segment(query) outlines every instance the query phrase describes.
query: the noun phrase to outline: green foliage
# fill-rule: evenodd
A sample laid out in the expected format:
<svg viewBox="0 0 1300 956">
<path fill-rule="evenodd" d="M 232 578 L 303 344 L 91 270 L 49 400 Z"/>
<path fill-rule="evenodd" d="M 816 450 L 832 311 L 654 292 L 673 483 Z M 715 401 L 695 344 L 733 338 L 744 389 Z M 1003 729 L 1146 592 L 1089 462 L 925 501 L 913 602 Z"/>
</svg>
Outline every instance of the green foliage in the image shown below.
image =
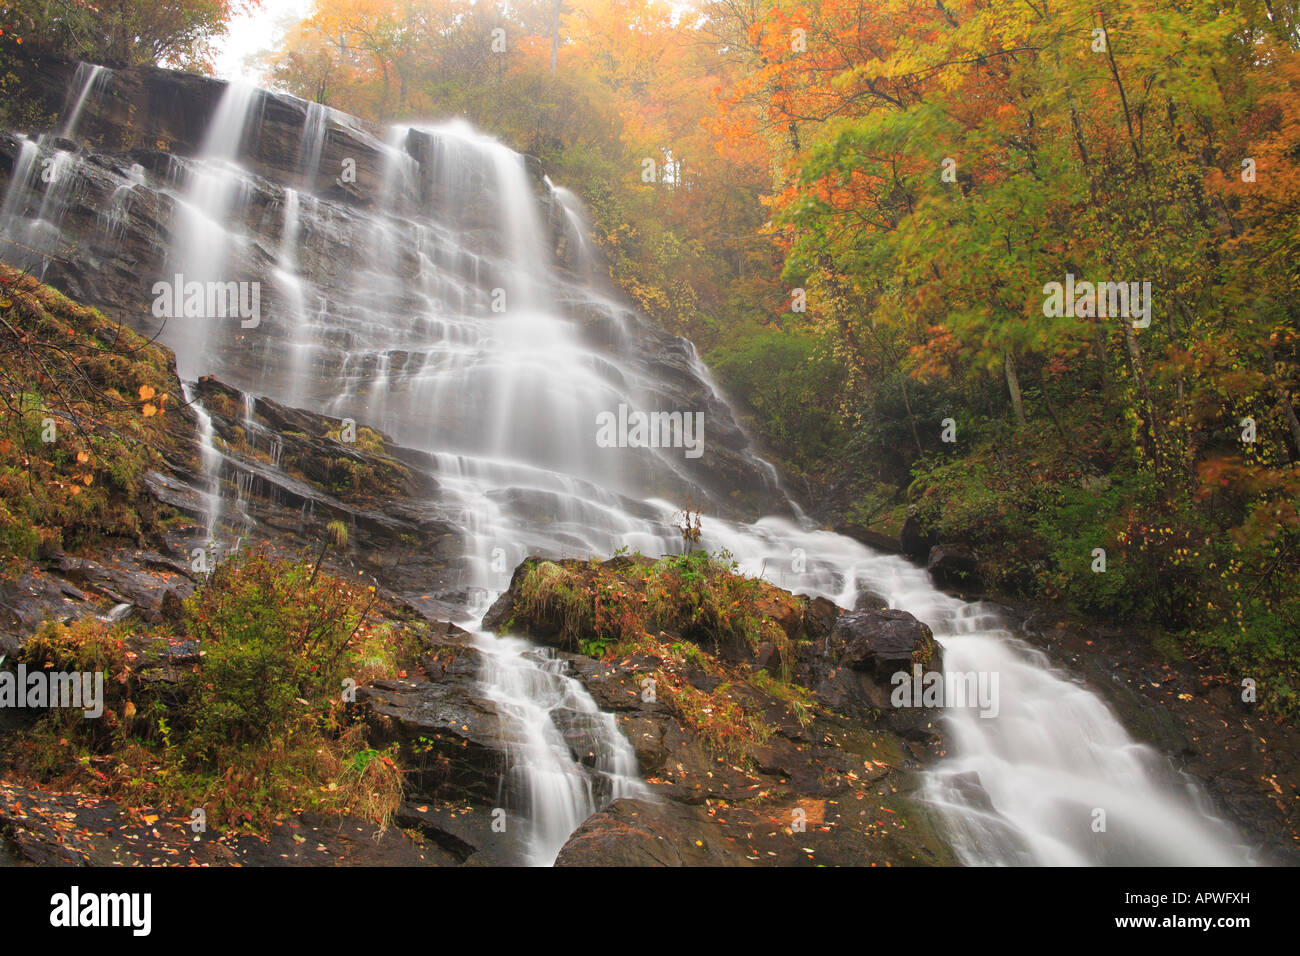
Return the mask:
<svg viewBox="0 0 1300 956">
<path fill-rule="evenodd" d="M 760 433 L 799 468 L 810 469 L 819 461 L 834 456 L 845 437 L 837 407 L 846 373 L 828 352 L 825 342 L 811 334 L 742 326 L 728 331 L 727 342 L 714 349 L 707 358 L 725 388 L 742 398 L 751 411 L 751 420 Z"/>
<path fill-rule="evenodd" d="M 812 722 L 816 708 L 812 693 L 799 685 L 777 678 L 765 671 L 759 670 L 750 679 L 751 684 L 760 691 L 786 703 L 800 726 L 807 728 Z"/>
<path fill-rule="evenodd" d="M 228 746 L 263 741 L 296 726 L 304 714 L 330 715 L 340 698 L 344 677 L 352 674 L 356 663 L 348 653 L 357 642 L 370 601 L 363 589 L 314 573 L 311 564 L 275 562 L 260 552 L 247 552 L 217 566 L 208 582 L 185 603 L 189 629 L 205 648 L 204 665 L 190 689 L 194 752 L 219 752 Z"/>
<path fill-rule="evenodd" d="M 348 546 L 349 534 L 348 529 L 346 524 L 339 520 L 330 521 L 326 528 L 326 533 L 331 545 L 338 549 L 344 549 Z"/>
<path fill-rule="evenodd" d="M 212 40 L 224 33 L 230 18 L 236 11 L 257 3 L 244 0 L 99 0 L 95 3 L 52 3 L 41 0 L 7 0 L 0 8 L 6 33 L 20 38 L 25 44 L 77 59 L 95 56 L 120 66 L 158 63 L 164 60 L 183 67 L 202 71 L 210 64 Z"/>
<path fill-rule="evenodd" d="M 783 631 L 763 614 L 758 605 L 763 586 L 761 582 L 735 573 L 735 564 L 730 555 L 700 551 L 661 559 L 649 568 L 645 584 L 646 611 L 650 619 L 661 626 L 672 626 L 687 639 L 716 647 L 729 643 L 752 648 L 767 639 L 784 648 L 786 639 Z"/>
<path fill-rule="evenodd" d="M 1229 620 L 1213 628 L 1193 635 L 1195 642 L 1211 651 L 1220 660 L 1232 663 L 1237 680 L 1249 679 L 1255 682 L 1258 702 L 1272 713 L 1290 716 L 1300 712 L 1300 651 L 1295 638 L 1300 632 L 1300 597 L 1293 596 L 1277 604 L 1256 598 L 1248 598 L 1244 606 L 1234 607 Z"/>
<path fill-rule="evenodd" d="M 623 567 L 593 562 L 538 562 L 529 567 L 521 581 L 515 605 L 515 619 L 524 622 L 531 633 L 557 638 L 559 643 L 592 656 L 624 652 L 642 636 L 666 630 L 694 644 L 715 647 L 730 645 L 752 648 L 767 640 L 787 651 L 788 638 L 763 607 L 764 584 L 737 574 L 730 555 L 697 551 L 652 561 L 640 558 Z"/>
<path fill-rule="evenodd" d="M 47 128 L 54 125 L 54 118 L 37 98 L 29 95 L 26 79 L 29 67 L 25 56 L 20 55 L 23 46 L 15 42 L 16 37 L 7 33 L 0 35 L 0 128 L 15 130 L 25 130 Z"/>
<path fill-rule="evenodd" d="M 280 815 L 305 809 L 358 813 L 385 824 L 401 800 L 402 776 L 389 751 L 378 751 L 367 743 L 364 725 L 348 723 L 344 712 L 343 679 L 365 680 L 390 675 L 415 652 L 415 636 L 392 621 L 371 621 L 376 602 L 372 590 L 313 571 L 311 561 L 277 561 L 260 552 L 248 552 L 218 566 L 185 605 L 185 636 L 200 641 L 203 662 L 184 670 L 178 685 L 158 680 L 159 655 L 169 636 L 132 633 L 127 623 L 108 625 L 96 619 L 42 626 L 23 649 L 29 666 L 105 673 L 105 714 L 98 720 L 84 720 L 79 711 L 49 710 L 10 763 L 21 772 L 101 791 L 132 804 L 175 809 L 178 813 L 202 806 L 214 824 L 262 830 Z"/>
<path fill-rule="evenodd" d="M 592 634 L 595 616 L 590 593 L 583 583 L 581 576 L 553 562 L 543 561 L 530 568 L 521 583 L 516 605 L 517 615 L 522 615 L 534 622 L 536 627 L 554 629 L 564 644 L 576 648 L 584 640 L 594 645 L 602 641 L 605 636 Z"/>
<path fill-rule="evenodd" d="M 1046 433 L 1007 451 L 989 438 L 961 457 L 922 461 L 910 491 L 918 518 L 941 539 L 967 542 L 976 549 L 987 585 L 997 594 L 1047 597 L 1081 616 L 1134 624 L 1154 622 L 1179 634 L 1181 643 L 1232 673 L 1256 679 L 1263 707 L 1277 713 L 1295 713 L 1300 659 L 1293 623 L 1300 610 L 1285 572 L 1286 532 L 1273 526 L 1280 543 L 1242 533 L 1224 535 L 1217 518 L 1184 490 L 1154 488 L 1135 460 L 1120 461 L 1104 475 L 1083 469 Z M 1105 571 L 1096 572 L 1093 551 L 1105 550 Z"/>
<path fill-rule="evenodd" d="M 784 673 L 753 678 L 753 685 L 788 703 L 801 724 L 811 720 L 811 699 L 805 691 L 788 684 L 792 654 L 787 637 L 762 608 L 763 583 L 738 576 L 729 555 L 698 551 L 652 561 L 641 557 L 610 562 L 537 562 L 527 569 L 520 583 L 515 606 L 516 621 L 523 622 L 531 634 L 553 637 L 592 656 L 648 655 L 661 661 L 653 676 L 661 699 L 687 728 L 700 735 L 715 754 L 726 760 L 743 761 L 775 731 L 756 702 L 733 685 L 725 667 L 708 651 L 734 641 L 752 648 L 765 639 L 781 647 Z M 695 672 L 725 679 L 709 692 L 693 686 L 686 675 Z"/>
</svg>

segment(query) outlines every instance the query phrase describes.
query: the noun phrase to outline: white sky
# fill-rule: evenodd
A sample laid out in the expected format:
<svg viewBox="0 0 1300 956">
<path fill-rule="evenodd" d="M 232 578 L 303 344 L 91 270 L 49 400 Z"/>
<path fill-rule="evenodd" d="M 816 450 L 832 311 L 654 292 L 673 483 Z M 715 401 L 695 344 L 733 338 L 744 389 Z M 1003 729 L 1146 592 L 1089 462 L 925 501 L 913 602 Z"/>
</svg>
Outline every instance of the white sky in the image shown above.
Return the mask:
<svg viewBox="0 0 1300 956">
<path fill-rule="evenodd" d="M 227 36 L 215 43 L 215 75 L 228 79 L 242 75 L 256 81 L 261 79 L 260 72 L 246 66 L 245 59 L 267 49 L 273 48 L 281 39 L 284 31 L 290 24 L 306 16 L 310 9 L 310 0 L 262 0 L 260 7 L 249 14 L 233 19 Z"/>
</svg>

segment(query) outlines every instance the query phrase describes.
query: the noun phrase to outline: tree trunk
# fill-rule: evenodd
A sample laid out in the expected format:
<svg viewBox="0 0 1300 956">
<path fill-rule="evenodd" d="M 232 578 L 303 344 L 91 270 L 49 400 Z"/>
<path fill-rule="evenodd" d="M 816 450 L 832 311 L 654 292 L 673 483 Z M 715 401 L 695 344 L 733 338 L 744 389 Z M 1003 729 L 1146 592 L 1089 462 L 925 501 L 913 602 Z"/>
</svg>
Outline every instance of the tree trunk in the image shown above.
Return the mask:
<svg viewBox="0 0 1300 956">
<path fill-rule="evenodd" d="M 1158 437 L 1154 409 L 1146 376 L 1140 346 L 1131 323 L 1126 319 L 1122 322 L 1130 364 L 1139 396 L 1143 420 L 1143 436 L 1147 454 L 1159 469 L 1163 463 L 1159 460 Z"/>
<path fill-rule="evenodd" d="M 1046 375 L 1040 372 L 1039 378 L 1045 405 L 1049 415 L 1067 451 L 1071 449 L 1069 439 L 1064 429 L 1050 397 L 1050 393 Z"/>
<path fill-rule="evenodd" d="M 918 456 L 924 456 L 924 448 L 920 438 L 907 389 L 905 372 L 900 380 L 900 385 L 903 399 L 908 416 L 909 423 L 918 452 Z"/>
<path fill-rule="evenodd" d="M 1007 383 L 1013 408 L 1019 425 L 1024 426 L 1027 422 L 1024 410 L 1021 391 L 1012 353 L 1008 350 L 1005 354 L 1004 364 Z"/>
</svg>

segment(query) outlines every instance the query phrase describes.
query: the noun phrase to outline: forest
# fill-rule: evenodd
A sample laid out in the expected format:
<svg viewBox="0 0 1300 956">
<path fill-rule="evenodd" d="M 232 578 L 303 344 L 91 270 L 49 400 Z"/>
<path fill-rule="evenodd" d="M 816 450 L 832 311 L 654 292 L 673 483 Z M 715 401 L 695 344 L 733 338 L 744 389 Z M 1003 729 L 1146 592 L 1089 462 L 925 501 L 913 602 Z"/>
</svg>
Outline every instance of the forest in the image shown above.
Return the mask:
<svg viewBox="0 0 1300 956">
<path fill-rule="evenodd" d="M 0 666 L 108 675 L 99 724 L 58 708 L 1 729 L 0 855 L 116 866 L 158 852 L 201 864 L 335 862 L 389 865 L 1235 865 L 1296 860 L 1300 692 L 1300 2 L 1277 0 L 0 0 Z M 39 831 L 52 792 L 117 803 L 125 819 L 172 828 L 140 845 Z M 189 275 L 253 310 L 213 316 L 181 299 Z M 304 812 L 353 821 L 374 840 L 341 841 Z M 982 713 L 961 704 L 953 672 L 980 691 Z M 184 831 L 200 810 L 219 846 Z"/>
<path fill-rule="evenodd" d="M 1224 662 L 1286 683 L 1286 710 L 1297 702 L 1300 498 L 1300 357 L 1294 297 L 1298 168 L 1296 9 L 1288 2 L 998 2 L 605 2 L 481 4 L 343 0 L 318 3 L 269 60 L 270 75 L 287 90 L 361 116 L 460 115 L 533 156 L 586 201 L 613 279 L 662 325 L 696 341 L 770 453 L 853 523 L 893 530 L 911 510 L 939 534 L 976 547 L 988 585 L 1003 593 L 1059 600 L 1079 612 L 1166 627 Z M 1148 284 L 1148 321 L 1094 308 L 1048 309 L 1049 285 L 1067 281 Z M 1104 548 L 1106 574 L 1094 573 L 1095 548 Z"/>
</svg>

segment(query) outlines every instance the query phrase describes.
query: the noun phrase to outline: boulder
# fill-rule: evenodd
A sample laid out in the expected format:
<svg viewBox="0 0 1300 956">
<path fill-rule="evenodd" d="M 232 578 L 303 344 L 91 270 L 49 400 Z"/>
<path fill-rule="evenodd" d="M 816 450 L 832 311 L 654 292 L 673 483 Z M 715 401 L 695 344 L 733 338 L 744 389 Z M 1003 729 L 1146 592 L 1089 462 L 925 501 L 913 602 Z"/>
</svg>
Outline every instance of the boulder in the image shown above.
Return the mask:
<svg viewBox="0 0 1300 956">
<path fill-rule="evenodd" d="M 900 547 L 903 554 L 908 557 L 918 560 L 926 559 L 930 551 L 938 542 L 937 536 L 927 528 L 918 515 L 910 510 L 900 530 Z"/>
<path fill-rule="evenodd" d="M 781 673 L 782 656 L 779 648 L 771 642 L 764 641 L 760 643 L 754 652 L 754 661 L 757 667 L 767 671 L 771 674 L 777 674 Z"/>
<path fill-rule="evenodd" d="M 858 591 L 853 608 L 854 612 L 869 611 L 880 611 L 888 609 L 889 605 L 888 600 L 872 588 L 863 588 Z"/>
<path fill-rule="evenodd" d="M 804 597 L 803 629 L 805 637 L 814 640 L 822 639 L 831 632 L 843 610 L 826 598 L 819 596 L 809 599 Z"/>
<path fill-rule="evenodd" d="M 860 524 L 853 523 L 839 524 L 833 529 L 836 533 L 853 538 L 870 547 L 879 551 L 896 554 L 902 550 L 898 539 Z"/>
<path fill-rule="evenodd" d="M 65 579 L 32 568 L 13 578 L 0 577 L 0 654 L 14 654 L 42 621 L 75 619 L 95 613 L 96 609 L 86 593 Z"/>
<path fill-rule="evenodd" d="M 832 639 L 843 643 L 843 649 L 839 662 L 842 666 L 870 674 L 887 682 L 892 675 L 899 671 L 911 672 L 914 664 L 928 670 L 939 669 L 940 650 L 930 628 L 908 612 L 900 610 L 855 612 L 841 615 L 832 634 Z"/>
<path fill-rule="evenodd" d="M 965 591 L 978 590 L 981 586 L 981 579 L 977 557 L 971 549 L 963 545 L 947 544 L 933 546 L 929 552 L 927 566 L 933 580 L 939 587 Z"/>
<path fill-rule="evenodd" d="M 902 738 L 930 749 L 940 742 L 937 710 L 918 708 L 895 708 L 892 699 L 894 674 L 911 674 L 915 664 L 928 671 L 941 669 L 941 651 L 929 627 L 906 611 L 885 609 L 841 613 L 832 630 L 824 638 L 802 648 L 796 678 L 814 690 L 819 703 L 837 713 L 857 719 L 879 720 Z"/>
<path fill-rule="evenodd" d="M 493 805 L 505 759 L 502 742 L 506 732 L 494 703 L 483 698 L 476 679 L 477 661 L 465 656 L 456 659 L 436 681 L 382 680 L 357 688 L 357 700 L 371 728 L 372 738 L 382 742 L 395 741 L 401 745 L 404 765 L 413 768 L 407 777 L 410 795 L 439 800 L 458 800 L 474 804 Z"/>
<path fill-rule="evenodd" d="M 591 816 L 570 836 L 555 861 L 555 866 L 742 866 L 750 863 L 731 843 L 719 838 L 716 825 L 698 808 L 675 803 L 655 803 L 629 798 L 616 801 L 603 811 Z"/>
</svg>

